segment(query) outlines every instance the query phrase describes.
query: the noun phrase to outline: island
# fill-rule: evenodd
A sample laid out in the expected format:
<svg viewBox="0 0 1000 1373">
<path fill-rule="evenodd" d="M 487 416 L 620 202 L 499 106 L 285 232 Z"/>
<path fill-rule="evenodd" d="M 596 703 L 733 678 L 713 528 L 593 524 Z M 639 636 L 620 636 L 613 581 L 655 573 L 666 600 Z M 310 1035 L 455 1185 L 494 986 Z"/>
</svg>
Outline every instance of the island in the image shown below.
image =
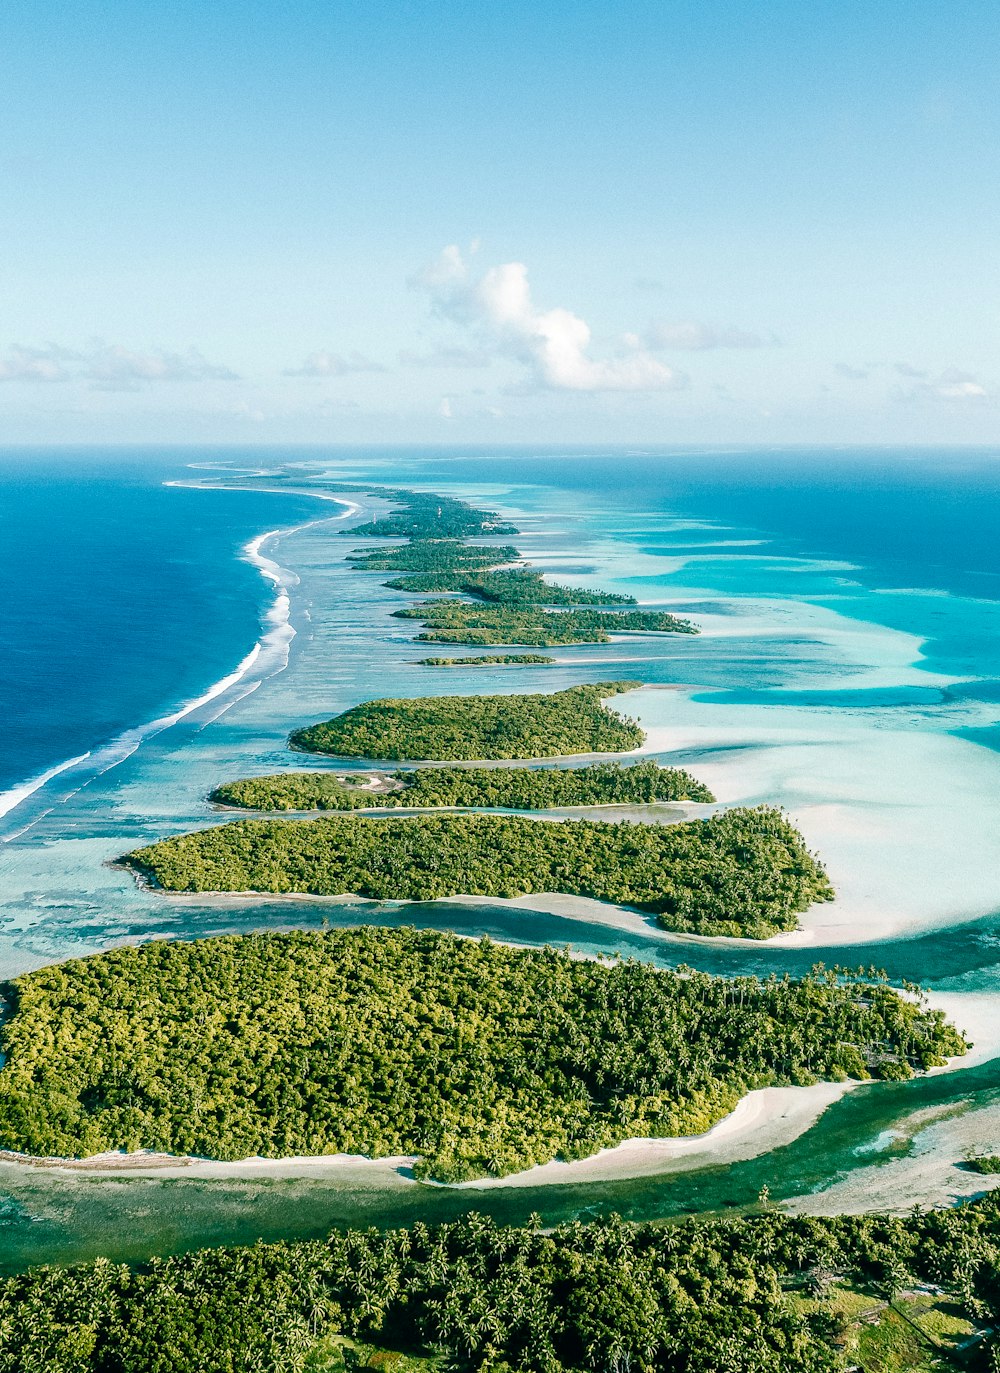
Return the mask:
<svg viewBox="0 0 1000 1373">
<path fill-rule="evenodd" d="M 996 1279 L 1000 1234 L 1000 1193 L 958 1207 L 896 1215 L 793 1216 L 763 1205 L 755 1215 L 691 1216 L 665 1224 L 631 1224 L 615 1215 L 543 1229 L 538 1220 L 511 1226 L 474 1213 L 454 1222 L 403 1229 L 336 1230 L 321 1239 L 208 1250 L 133 1265 L 99 1260 L 64 1270 L 41 1267 L 0 1281 L 0 1352 L 10 1373 L 106 1373 L 231 1373 L 250 1368 L 269 1373 L 339 1373 L 360 1369 L 410 1373 L 492 1370 L 496 1373 L 719 1373 L 834 1373 L 853 1366 L 869 1373 L 926 1373 L 990 1368 L 1000 1345 L 1000 1300 Z"/>
<path fill-rule="evenodd" d="M 345 559 L 359 570 L 414 572 L 458 571 L 464 569 L 490 569 L 519 562 L 522 557 L 516 547 L 509 545 L 468 544 L 456 539 L 426 539 L 395 546 L 353 550 Z"/>
<path fill-rule="evenodd" d="M 546 646 L 608 642 L 611 633 L 699 633 L 696 624 L 665 611 L 610 610 L 606 607 L 635 606 L 632 595 L 546 582 L 542 573 L 526 564 L 516 546 L 466 542 L 466 538 L 518 532 L 497 514 L 446 497 L 408 491 L 385 492 L 401 509 L 349 531 L 355 536 L 408 536 L 409 543 L 369 550 L 355 548 L 346 558 L 357 570 L 405 572 L 383 585 L 410 593 L 455 593 L 451 599 L 428 601 L 393 612 L 399 618 L 420 620 L 424 627 L 417 640 L 427 642 Z"/>
<path fill-rule="evenodd" d="M 549 949 L 523 949 L 426 930 L 361 928 L 329 932 L 253 934 L 125 947 L 25 974 L 5 988 L 12 1009 L 0 1033 L 0 1147 L 38 1156 L 85 1156 L 110 1150 L 146 1149 L 225 1160 L 348 1153 L 377 1157 L 417 1155 L 416 1174 L 445 1181 L 504 1175 L 558 1158 L 576 1160 L 632 1137 L 703 1134 L 752 1088 L 833 1079 L 907 1076 L 965 1052 L 965 1041 L 939 1012 L 882 984 L 818 973 L 799 979 L 718 978 L 691 970 L 665 971 L 644 963 L 583 960 Z"/>
<path fill-rule="evenodd" d="M 461 895 L 511 899 L 538 893 L 560 893 L 650 912 L 665 930 L 703 935 L 763 939 L 798 928 L 798 915 L 814 903 L 833 899 L 833 890 L 822 867 L 781 811 L 763 808 L 729 810 L 709 818 L 666 825 L 584 820 L 553 821 L 514 815 L 325 816 L 317 819 L 247 819 L 169 838 L 126 854 L 120 862 L 165 891 L 345 895 L 381 900 L 427 901 Z"/>
<path fill-rule="evenodd" d="M 633 596 L 545 582 L 541 573 L 525 568 L 495 570 L 449 570 L 412 574 L 390 580 L 383 584 L 388 588 L 416 593 L 459 592 L 481 600 L 509 605 L 555 605 L 570 606 L 593 605 L 635 605 Z"/>
<path fill-rule="evenodd" d="M 397 508 L 382 517 L 374 519 L 366 525 L 359 525 L 340 532 L 351 537 L 371 537 L 406 538 L 416 540 L 460 540 L 469 537 L 517 535 L 518 530 L 496 512 L 480 509 L 456 498 L 402 488 L 378 488 L 373 493 L 392 501 Z"/>
<path fill-rule="evenodd" d="M 652 804 L 670 802 L 712 803 L 715 799 L 709 789 L 683 769 L 663 767 L 650 759 L 626 765 L 610 761 L 577 768 L 437 767 L 382 773 L 287 772 L 243 779 L 217 786 L 209 797 L 216 805 L 261 811 L 347 810 L 394 807 L 420 808 L 441 807 L 503 808 L 517 810 L 540 810 L 564 807 Z"/>
<path fill-rule="evenodd" d="M 641 745 L 645 736 L 639 726 L 603 706 L 603 700 L 640 687 L 637 681 L 612 681 L 584 685 L 553 693 L 430 697 L 413 699 L 380 699 L 360 704 L 327 721 L 293 731 L 289 742 L 294 749 L 337 756 L 388 760 L 423 759 L 462 761 L 527 759 L 629 751 Z"/>
<path fill-rule="evenodd" d="M 474 667 L 528 665 L 548 665 L 555 664 L 557 660 L 549 656 L 530 653 L 521 654 L 486 654 L 477 656 L 457 657 L 429 657 L 416 660 L 416 665 L 440 667 Z"/>
<path fill-rule="evenodd" d="M 450 599 L 436 599 L 393 611 L 395 618 L 418 620 L 426 628 L 416 636 L 417 642 L 436 642 L 456 644 L 517 645 L 540 647 L 609 642 L 611 634 L 637 634 L 658 633 L 695 634 L 699 632 L 692 623 L 665 611 L 578 609 L 555 610 L 540 606 L 523 605 L 519 602 L 488 604 Z"/>
</svg>

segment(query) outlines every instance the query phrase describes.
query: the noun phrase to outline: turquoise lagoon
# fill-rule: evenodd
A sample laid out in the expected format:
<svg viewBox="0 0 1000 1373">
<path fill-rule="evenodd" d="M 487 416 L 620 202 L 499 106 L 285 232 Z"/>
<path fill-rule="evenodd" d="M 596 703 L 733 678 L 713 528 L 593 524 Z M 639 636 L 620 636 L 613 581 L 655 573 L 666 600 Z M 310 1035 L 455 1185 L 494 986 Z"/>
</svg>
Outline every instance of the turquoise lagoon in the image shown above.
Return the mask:
<svg viewBox="0 0 1000 1373">
<path fill-rule="evenodd" d="M 798 972 L 816 962 L 883 966 L 893 980 L 921 979 L 979 1044 L 970 1065 L 905 1084 L 864 1085 L 843 1097 L 789 1145 L 724 1167 L 675 1166 L 639 1180 L 452 1191 L 363 1173 L 216 1179 L 90 1176 L 0 1163 L 0 1268 L 107 1253 L 131 1257 L 198 1245 L 323 1232 L 332 1225 L 442 1218 L 473 1208 L 516 1220 L 536 1211 L 547 1221 L 614 1210 L 639 1219 L 754 1202 L 762 1185 L 791 1206 L 812 1209 L 941 1202 L 984 1184 L 959 1166 L 967 1152 L 996 1151 L 1000 1132 L 1000 633 L 1000 557 L 993 539 L 1000 502 L 991 454 L 663 452 L 638 454 L 373 452 L 213 454 L 143 453 L 130 462 L 89 453 L 88 484 L 126 503 L 110 571 L 98 537 L 74 551 L 72 615 L 38 620 L 42 586 L 6 636 L 30 644 L 34 677 L 49 684 L 19 711 L 17 673 L 0 682 L 0 702 L 30 745 L 19 770 L 17 728 L 1 768 L 9 804 L 0 826 L 0 971 L 4 976 L 124 940 L 323 923 L 409 923 L 728 972 Z M 107 862 L 136 843 L 220 820 L 204 799 L 219 779 L 303 764 L 283 747 L 287 730 L 373 696 L 553 689 L 597 677 L 634 676 L 648 685 L 621 703 L 649 729 L 649 750 L 706 778 L 723 802 L 783 804 L 827 861 L 841 898 L 806 917 L 804 933 L 767 946 L 670 939 L 637 917 L 588 922 L 526 906 L 454 902 L 405 907 L 370 903 L 176 900 L 144 891 Z M 623 590 L 693 615 L 705 630 L 699 638 L 635 637 L 603 646 L 556 650 L 557 666 L 470 670 L 418 668 L 412 626 L 389 613 L 408 599 L 344 565 L 353 515 L 308 495 L 373 484 L 424 486 L 501 508 L 520 525 L 522 550 L 553 576 Z M 56 458 L 18 467 L 24 522 L 66 501 L 67 530 L 80 470 Z M 51 557 L 43 574 L 53 604 L 70 569 Z M 85 638 L 87 651 L 66 671 L 66 646 Z"/>
</svg>

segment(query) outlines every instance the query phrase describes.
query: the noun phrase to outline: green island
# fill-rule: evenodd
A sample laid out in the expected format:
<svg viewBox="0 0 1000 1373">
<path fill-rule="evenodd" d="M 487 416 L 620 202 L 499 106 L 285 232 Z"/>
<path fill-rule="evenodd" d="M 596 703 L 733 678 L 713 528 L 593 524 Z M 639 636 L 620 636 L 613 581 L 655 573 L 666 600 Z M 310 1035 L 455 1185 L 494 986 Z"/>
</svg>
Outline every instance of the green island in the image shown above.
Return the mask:
<svg viewBox="0 0 1000 1373">
<path fill-rule="evenodd" d="M 426 573 L 467 569 L 490 569 L 518 562 L 521 556 L 517 548 L 510 545 L 470 545 L 454 539 L 428 540 L 424 539 L 397 546 L 354 550 L 345 558 L 360 570 L 392 571 Z"/>
<path fill-rule="evenodd" d="M 432 600 L 394 612 L 397 618 L 420 620 L 424 628 L 417 641 L 495 645 L 521 644 L 534 647 L 608 642 L 611 633 L 698 633 L 696 625 L 669 612 L 629 610 L 582 610 L 578 607 L 635 606 L 633 596 L 547 583 L 541 573 L 527 566 L 509 566 L 523 561 L 516 546 L 467 544 L 463 537 L 517 533 L 495 512 L 477 509 L 459 501 L 424 493 L 395 491 L 382 493 L 404 508 L 349 532 L 356 535 L 408 536 L 410 543 L 374 550 L 355 549 L 346 558 L 358 570 L 392 570 L 408 574 L 384 583 L 390 588 L 414 593 L 457 592 L 473 599 Z"/>
<path fill-rule="evenodd" d="M 664 825 L 584 820 L 553 821 L 513 815 L 330 816 L 313 819 L 247 819 L 165 839 L 125 855 L 120 862 L 165 891 L 335 895 L 351 894 L 372 899 L 428 901 L 457 895 L 512 898 L 538 893 L 565 893 L 654 913 L 663 929 L 702 935 L 763 939 L 798 928 L 797 915 L 814 903 L 833 899 L 833 890 L 824 871 L 782 812 L 764 807 L 731 810 L 700 820 Z"/>
<path fill-rule="evenodd" d="M 635 598 L 628 595 L 583 589 L 545 582 L 542 574 L 527 568 L 497 570 L 446 570 L 408 575 L 385 582 L 387 588 L 417 593 L 442 592 L 461 592 L 485 601 L 517 606 L 524 605 L 635 605 Z"/>
<path fill-rule="evenodd" d="M 42 1267 L 0 1281 L 0 1370 L 9 1373 L 322 1373 L 343 1373 L 360 1368 L 402 1373 L 585 1373 L 848 1373 L 928 1373 L 995 1369 L 1000 1345 L 1000 1199 L 996 1193 L 959 1207 L 896 1216 L 877 1213 L 826 1218 L 790 1216 L 771 1210 L 722 1218 L 692 1217 L 664 1225 L 630 1224 L 616 1216 L 586 1224 L 505 1226 L 475 1213 L 453 1223 L 408 1229 L 335 1231 L 325 1239 L 206 1250 L 132 1266 L 100 1260 L 66 1270 Z"/>
<path fill-rule="evenodd" d="M 703 1134 L 752 1088 L 852 1077 L 904 1078 L 967 1051 L 964 1041 L 942 1014 L 881 984 L 819 971 L 800 979 L 718 978 L 691 970 L 668 972 L 643 963 L 582 961 L 548 948 L 534 951 L 415 929 L 355 928 L 336 932 L 257 934 L 126 947 L 27 974 L 8 984 L 0 1076 L 0 1147 L 38 1156 L 84 1156 L 115 1149 L 146 1149 L 224 1159 L 351 1153 L 377 1157 L 417 1154 L 417 1175 L 447 1181 L 511 1173 L 553 1159 L 580 1159 L 631 1137 Z"/>
<path fill-rule="evenodd" d="M 537 810 L 577 806 L 691 801 L 710 804 L 715 799 L 712 792 L 683 769 L 662 767 L 650 759 L 631 764 L 600 763 L 578 768 L 457 768 L 435 767 L 384 774 L 315 772 L 290 772 L 242 779 L 218 786 L 209 799 L 219 805 L 262 811 L 346 810 L 393 807 L 475 807 Z"/>
<path fill-rule="evenodd" d="M 602 700 L 637 688 L 641 682 L 623 681 L 588 684 L 549 694 L 514 694 L 371 700 L 326 721 L 292 732 L 289 744 L 297 750 L 347 757 L 395 760 L 428 759 L 446 761 L 506 760 L 568 756 L 584 753 L 624 752 L 640 746 L 645 736 L 639 726 L 603 706 Z"/>
<path fill-rule="evenodd" d="M 452 497 L 397 488 L 379 488 L 373 493 L 390 499 L 400 508 L 370 522 L 340 532 L 351 537 L 370 537 L 407 538 L 415 540 L 450 540 L 488 536 L 507 536 L 518 533 L 517 528 L 505 521 L 497 512 L 479 509 Z"/>
<path fill-rule="evenodd" d="M 416 660 L 417 665 L 443 667 L 472 666 L 535 665 L 554 664 L 557 660 L 549 656 L 530 653 L 521 654 L 489 654 L 466 657 L 429 657 Z"/>
<path fill-rule="evenodd" d="M 575 644 L 610 642 L 610 634 L 661 633 L 697 634 L 698 630 L 692 623 L 665 611 L 619 611 L 588 609 L 556 610 L 512 604 L 488 604 L 443 599 L 424 602 L 392 612 L 395 618 L 418 620 L 425 628 L 416 637 L 418 642 L 467 643 L 545 647 Z"/>
</svg>

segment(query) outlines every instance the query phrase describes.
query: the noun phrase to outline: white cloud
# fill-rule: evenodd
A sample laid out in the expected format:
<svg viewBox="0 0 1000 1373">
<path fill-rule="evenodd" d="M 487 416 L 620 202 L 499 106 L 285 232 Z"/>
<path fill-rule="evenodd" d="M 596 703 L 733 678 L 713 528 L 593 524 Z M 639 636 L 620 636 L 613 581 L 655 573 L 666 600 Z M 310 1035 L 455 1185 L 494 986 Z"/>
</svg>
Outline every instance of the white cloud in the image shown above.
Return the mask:
<svg viewBox="0 0 1000 1373">
<path fill-rule="evenodd" d="M 755 349 L 775 345 L 777 341 L 773 338 L 767 339 L 758 334 L 735 328 L 721 328 L 693 321 L 671 322 L 659 321 L 651 324 L 644 337 L 645 346 L 652 350 L 670 349 L 696 351 L 716 349 Z"/>
<path fill-rule="evenodd" d="M 5 357 L 0 357 L 0 381 L 59 382 L 71 379 L 71 374 L 65 364 L 76 359 L 76 355 L 53 344 L 38 348 L 28 348 L 14 345 Z"/>
<path fill-rule="evenodd" d="M 932 388 L 939 397 L 951 400 L 976 400 L 985 399 L 988 393 L 985 387 L 970 377 L 959 376 L 952 378 L 943 378 Z"/>
<path fill-rule="evenodd" d="M 327 351 L 318 351 L 309 355 L 299 368 L 286 371 L 284 375 L 299 377 L 338 377 L 355 373 L 380 373 L 386 370 L 382 365 L 355 351 L 345 356 Z"/>
<path fill-rule="evenodd" d="M 438 409 L 438 413 L 443 419 L 450 420 L 453 418 L 453 413 L 450 398 L 445 397 L 441 399 Z"/>
<path fill-rule="evenodd" d="M 643 350 L 603 360 L 590 357 L 591 330 L 584 320 L 563 307 L 540 311 L 532 300 L 526 265 L 516 262 L 497 265 L 475 278 L 457 246 L 451 245 L 431 264 L 410 280 L 412 284 L 429 292 L 436 314 L 474 331 L 484 347 L 517 359 L 530 369 L 534 384 L 552 389 L 584 392 L 669 390 L 684 385 L 686 380 Z"/>
<path fill-rule="evenodd" d="M 991 399 L 989 390 L 973 375 L 950 367 L 934 378 L 927 378 L 927 374 L 911 369 L 902 374 L 926 379 L 917 381 L 913 387 L 901 393 L 901 398 L 907 400 L 921 399 L 925 398 L 963 403 L 980 403 Z M 902 367 L 897 364 L 897 370 L 902 372 Z"/>
<path fill-rule="evenodd" d="M 228 368 L 210 363 L 197 349 L 191 349 L 182 354 L 159 351 L 140 353 L 115 345 L 106 345 L 98 348 L 88 356 L 81 373 L 96 389 L 113 390 L 136 390 L 146 383 L 172 381 L 236 380 L 238 376 Z"/>
<path fill-rule="evenodd" d="M 163 351 L 136 352 L 117 345 L 95 343 L 85 350 L 72 350 L 53 344 L 34 348 L 15 346 L 0 361 L 0 381 L 56 382 L 85 381 L 94 389 L 135 391 L 145 384 L 166 381 L 236 380 L 236 374 L 226 367 L 210 363 L 201 353 L 193 348 L 182 354 Z"/>
</svg>

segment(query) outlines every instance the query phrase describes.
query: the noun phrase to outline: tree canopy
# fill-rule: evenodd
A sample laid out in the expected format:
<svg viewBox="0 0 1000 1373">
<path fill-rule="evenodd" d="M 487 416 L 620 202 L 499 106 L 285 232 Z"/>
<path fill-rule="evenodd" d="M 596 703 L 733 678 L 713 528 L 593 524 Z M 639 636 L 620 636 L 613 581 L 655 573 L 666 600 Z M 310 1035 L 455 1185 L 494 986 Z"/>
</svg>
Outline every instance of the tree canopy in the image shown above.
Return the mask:
<svg viewBox="0 0 1000 1373">
<path fill-rule="evenodd" d="M 628 1224 L 617 1217 L 543 1231 L 538 1225 L 506 1226 L 474 1214 L 450 1224 L 384 1232 L 350 1230 L 321 1240 L 202 1251 L 132 1267 L 100 1260 L 68 1270 L 44 1268 L 0 1281 L 0 1373 L 296 1373 L 363 1366 L 410 1373 L 408 1354 L 421 1354 L 461 1373 L 775 1373 L 901 1373 L 922 1370 L 994 1368 L 1000 1323 L 1000 1200 L 996 1193 L 958 1208 L 899 1216 L 792 1217 L 777 1212 L 724 1218 L 694 1217 L 663 1226 Z M 938 1295 L 943 1320 L 965 1334 L 951 1343 L 920 1331 L 920 1306 L 906 1296 L 918 1283 Z"/>
<path fill-rule="evenodd" d="M 394 807 L 466 807 L 535 810 L 593 805 L 630 804 L 687 801 L 710 803 L 715 799 L 709 789 L 683 769 L 662 767 L 650 759 L 626 765 L 611 761 L 577 768 L 474 767 L 450 768 L 439 766 L 377 775 L 374 789 L 368 773 L 288 772 L 242 779 L 217 786 L 209 798 L 217 804 L 255 810 L 347 810 Z"/>
<path fill-rule="evenodd" d="M 560 892 L 633 907 L 655 914 L 663 928 L 706 935 L 763 938 L 798 927 L 797 916 L 814 902 L 832 899 L 833 891 L 824 870 L 807 849 L 800 835 L 778 810 L 733 809 L 702 820 L 665 825 L 583 820 L 549 821 L 522 816 L 487 814 L 427 815 L 401 817 L 342 815 L 308 819 L 247 819 L 159 841 L 126 855 L 121 861 L 166 890 L 189 892 L 259 892 L 365 896 L 373 899 L 426 901 L 459 895 L 513 898 L 540 892 Z"/>
<path fill-rule="evenodd" d="M 430 697 L 413 699 L 381 699 L 363 703 L 327 721 L 294 731 L 289 739 L 295 749 L 338 756 L 378 759 L 489 760 L 528 759 L 598 752 L 620 752 L 639 747 L 645 736 L 639 726 L 602 705 L 603 699 L 634 689 L 639 682 L 620 681 L 588 684 L 553 693 Z"/>
<path fill-rule="evenodd" d="M 555 1158 L 580 1158 L 630 1136 L 699 1134 L 731 1110 L 746 1090 L 776 1082 L 907 1074 L 964 1051 L 964 1042 L 942 1016 L 886 987 L 816 974 L 802 979 L 725 979 L 631 962 L 608 965 L 549 950 L 526 950 L 429 931 L 360 928 L 326 933 L 258 934 L 128 947 L 29 973 L 9 984 L 12 1011 L 0 1038 L 6 1061 L 0 1072 L 0 1146 L 38 1155 L 85 1155 L 112 1149 L 145 1148 L 224 1159 L 343 1153 L 420 1155 L 419 1173 L 445 1180 L 507 1173 Z"/>
</svg>

